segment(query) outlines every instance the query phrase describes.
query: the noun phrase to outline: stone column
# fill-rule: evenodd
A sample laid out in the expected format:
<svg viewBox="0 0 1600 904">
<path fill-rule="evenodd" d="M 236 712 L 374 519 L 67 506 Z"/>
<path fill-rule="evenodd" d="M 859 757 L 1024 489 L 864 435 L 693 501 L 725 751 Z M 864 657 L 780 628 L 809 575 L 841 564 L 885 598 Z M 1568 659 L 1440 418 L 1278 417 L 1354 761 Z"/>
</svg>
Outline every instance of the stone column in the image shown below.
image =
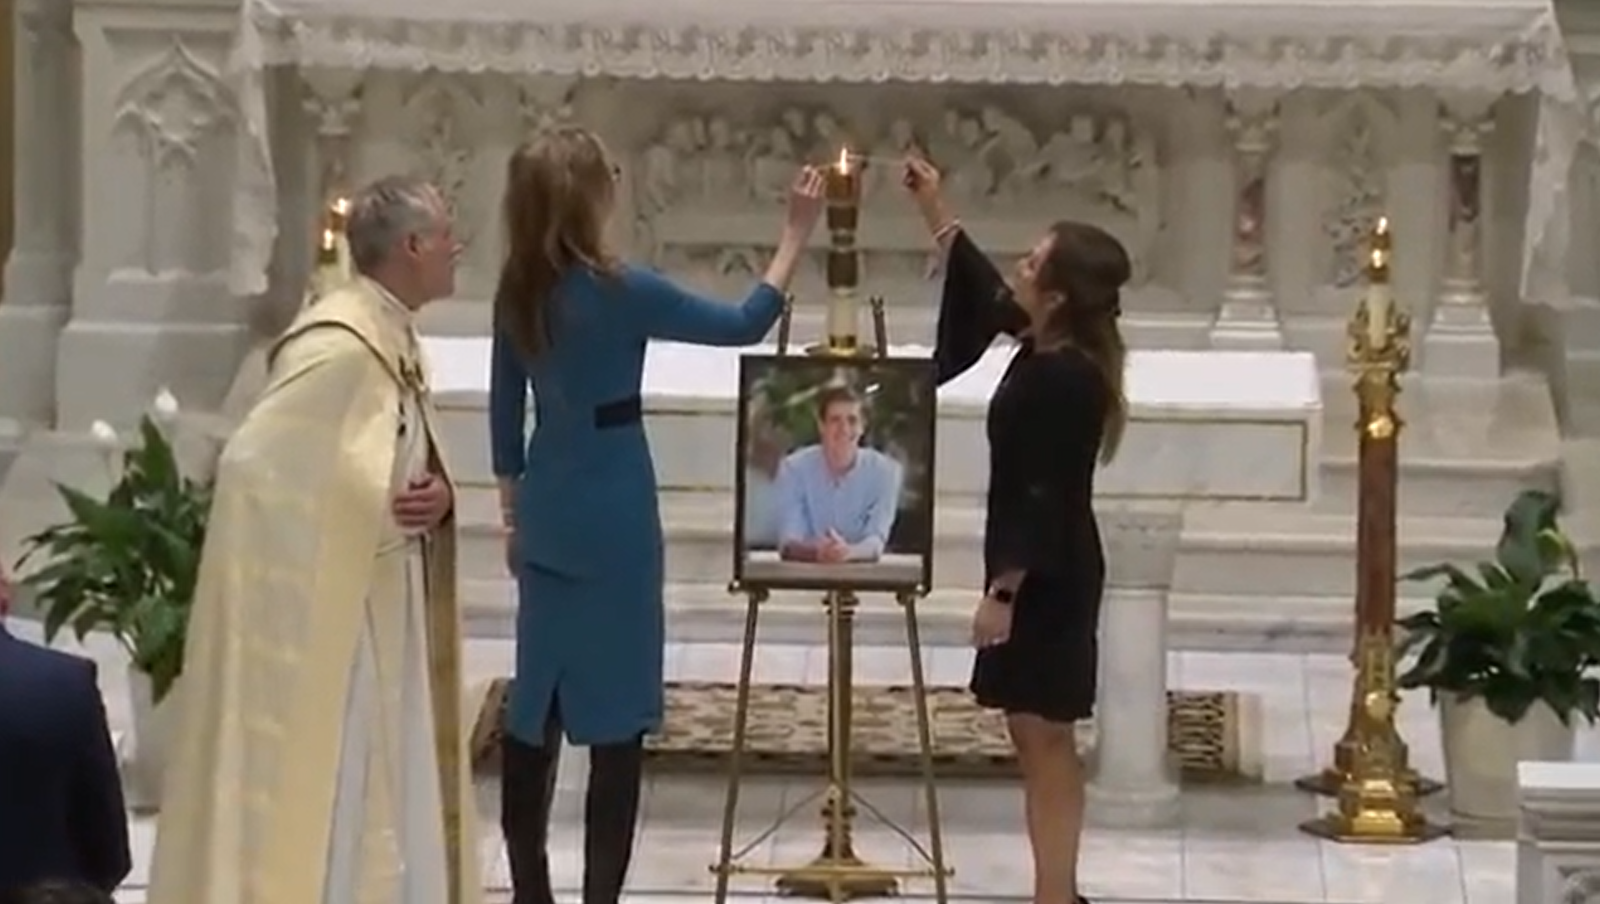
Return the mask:
<svg viewBox="0 0 1600 904">
<path fill-rule="evenodd" d="M 1168 604 L 1183 517 L 1181 505 L 1168 502 L 1141 502 L 1103 509 L 1099 520 L 1108 546 L 1121 552 L 1109 562 L 1108 589 L 1101 616 L 1099 694 L 1095 709 L 1096 738 L 1087 796 L 1097 824 L 1133 828 L 1158 828 L 1175 824 L 1179 815 L 1179 784 L 1169 759 L 1167 690 Z"/>
<path fill-rule="evenodd" d="M 14 0 L 13 102 L 16 122 L 14 149 L 14 240 L 4 273 L 5 303 L 0 306 L 0 437 L 25 425 L 51 425 L 55 416 L 55 354 L 58 336 L 70 310 L 71 270 L 75 254 L 75 122 L 77 99 L 73 82 L 72 4 L 61 0 Z"/>
<path fill-rule="evenodd" d="M 1423 336 L 1422 371 L 1431 376 L 1494 379 L 1500 375 L 1499 345 L 1492 325 L 1482 279 L 1483 196 L 1485 187 L 1483 141 L 1492 129 L 1492 98 L 1446 98 L 1441 111 L 1448 145 L 1447 180 L 1448 227 L 1443 273 L 1428 329 Z"/>
<path fill-rule="evenodd" d="M 160 387 L 169 386 L 188 410 L 216 410 L 226 392 L 248 339 L 247 305 L 228 291 L 227 270 L 231 249 L 237 108 L 222 74 L 237 26 L 238 0 L 188 0 L 181 4 L 151 0 L 76 0 L 74 25 L 81 49 L 81 253 L 74 277 L 72 311 L 56 352 L 57 428 L 80 432 L 97 417 L 124 424 L 135 419 Z"/>
<path fill-rule="evenodd" d="M 1232 145 L 1234 168 L 1230 264 L 1224 297 L 1210 331 L 1211 347 L 1239 349 L 1281 349 L 1285 341 L 1270 282 L 1268 252 L 1271 241 L 1268 229 L 1268 172 L 1277 122 L 1277 97 L 1266 92 L 1242 91 L 1233 93 L 1228 97 L 1227 123 Z"/>
<path fill-rule="evenodd" d="M 1104 605 L 1101 647 L 1102 678 L 1095 710 L 1096 740 L 1088 797 L 1097 824 L 1128 828 L 1157 828 L 1173 825 L 1179 816 L 1179 786 L 1169 760 L 1167 685 L 1167 591 L 1154 589 L 1116 592 Z"/>
</svg>

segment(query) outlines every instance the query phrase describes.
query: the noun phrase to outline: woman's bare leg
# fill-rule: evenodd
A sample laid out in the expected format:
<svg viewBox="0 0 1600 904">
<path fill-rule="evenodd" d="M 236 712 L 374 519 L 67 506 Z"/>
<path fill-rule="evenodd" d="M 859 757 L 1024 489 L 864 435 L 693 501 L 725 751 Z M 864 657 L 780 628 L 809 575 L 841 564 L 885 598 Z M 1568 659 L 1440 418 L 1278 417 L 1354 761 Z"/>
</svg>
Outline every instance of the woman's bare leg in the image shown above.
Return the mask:
<svg viewBox="0 0 1600 904">
<path fill-rule="evenodd" d="M 1085 809 L 1084 769 L 1076 750 L 1073 726 L 1026 714 L 1010 714 L 1007 721 L 1023 777 L 1026 822 L 1034 865 L 1033 904 L 1075 904 L 1078 898 L 1077 866 Z"/>
</svg>

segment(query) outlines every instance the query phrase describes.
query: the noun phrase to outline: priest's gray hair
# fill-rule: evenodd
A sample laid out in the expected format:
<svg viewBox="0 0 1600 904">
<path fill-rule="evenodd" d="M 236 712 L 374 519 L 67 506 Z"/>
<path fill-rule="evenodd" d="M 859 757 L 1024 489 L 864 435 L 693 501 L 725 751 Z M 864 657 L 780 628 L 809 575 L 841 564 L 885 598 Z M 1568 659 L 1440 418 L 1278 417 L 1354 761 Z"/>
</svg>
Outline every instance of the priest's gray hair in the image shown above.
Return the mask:
<svg viewBox="0 0 1600 904">
<path fill-rule="evenodd" d="M 380 178 L 357 191 L 351 199 L 346 228 L 352 265 L 358 273 L 367 274 L 382 264 L 404 239 L 429 229 L 438 215 L 439 192 L 431 183 L 419 177 L 398 175 Z"/>
</svg>

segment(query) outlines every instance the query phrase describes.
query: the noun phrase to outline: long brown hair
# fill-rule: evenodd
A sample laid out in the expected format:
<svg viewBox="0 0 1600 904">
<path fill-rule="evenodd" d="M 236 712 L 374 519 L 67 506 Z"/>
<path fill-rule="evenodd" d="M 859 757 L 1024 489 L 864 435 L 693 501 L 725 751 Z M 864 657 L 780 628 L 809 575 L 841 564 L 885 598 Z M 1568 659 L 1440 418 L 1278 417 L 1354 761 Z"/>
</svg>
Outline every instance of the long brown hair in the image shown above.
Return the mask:
<svg viewBox="0 0 1600 904">
<path fill-rule="evenodd" d="M 605 246 L 605 220 L 615 192 L 616 172 L 599 137 L 580 127 L 555 128 L 518 147 L 510 157 L 502 206 L 506 235 L 506 254 L 493 300 L 493 322 L 526 358 L 538 357 L 552 345 L 555 332 L 552 292 L 571 267 L 579 266 L 610 274 L 616 271 L 616 262 Z"/>
<path fill-rule="evenodd" d="M 1050 226 L 1051 248 L 1038 270 L 1037 278 L 1040 291 L 1060 293 L 1064 301 L 1050 311 L 1038 329 L 1040 341 L 1068 343 L 1083 352 L 1096 367 L 1109 394 L 1104 416 L 1100 452 L 1101 463 L 1110 463 L 1119 449 L 1128 422 L 1128 403 L 1125 392 L 1125 368 L 1128 348 L 1119 328 L 1121 287 L 1132 277 L 1131 261 L 1123 245 L 1114 236 L 1091 224 L 1062 220 Z"/>
</svg>

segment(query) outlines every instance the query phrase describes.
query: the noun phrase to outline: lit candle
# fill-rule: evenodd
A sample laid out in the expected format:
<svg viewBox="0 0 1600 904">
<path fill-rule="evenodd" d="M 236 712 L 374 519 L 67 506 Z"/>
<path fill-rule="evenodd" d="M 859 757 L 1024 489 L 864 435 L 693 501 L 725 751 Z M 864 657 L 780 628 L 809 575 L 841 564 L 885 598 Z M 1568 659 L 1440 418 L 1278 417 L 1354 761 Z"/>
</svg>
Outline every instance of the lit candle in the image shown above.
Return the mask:
<svg viewBox="0 0 1600 904">
<path fill-rule="evenodd" d="M 1373 348 L 1383 348 L 1387 339 L 1388 323 L 1393 304 L 1390 275 L 1391 241 L 1387 216 L 1380 216 L 1374 231 L 1366 269 L 1368 285 L 1364 302 L 1367 314 L 1368 339 Z"/>
<path fill-rule="evenodd" d="M 338 196 L 329 204 L 328 226 L 335 231 L 343 231 L 346 226 L 349 210 L 349 201 L 342 196 Z"/>
<path fill-rule="evenodd" d="M 859 219 L 860 181 L 847 147 L 840 151 L 837 162 L 828 169 L 825 180 L 826 218 L 831 241 L 826 263 L 826 273 L 829 296 L 825 321 L 825 330 L 829 346 L 838 350 L 855 349 L 858 329 L 858 309 L 856 293 L 859 282 L 859 253 L 856 247 L 856 235 Z"/>
<path fill-rule="evenodd" d="M 317 265 L 322 266 L 338 265 L 340 256 L 339 251 L 338 233 L 332 228 L 325 228 L 321 232 L 317 258 Z"/>
</svg>

